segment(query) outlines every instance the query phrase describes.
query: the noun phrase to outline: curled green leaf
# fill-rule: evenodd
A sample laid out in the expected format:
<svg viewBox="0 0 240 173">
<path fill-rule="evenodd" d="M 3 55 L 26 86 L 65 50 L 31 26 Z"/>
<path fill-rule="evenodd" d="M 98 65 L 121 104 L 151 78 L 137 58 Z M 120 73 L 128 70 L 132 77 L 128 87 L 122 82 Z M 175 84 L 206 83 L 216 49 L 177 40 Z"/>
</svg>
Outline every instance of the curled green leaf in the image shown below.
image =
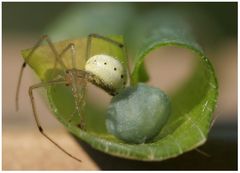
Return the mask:
<svg viewBox="0 0 240 173">
<path fill-rule="evenodd" d="M 171 100 L 171 113 L 167 122 L 151 143 L 139 144 L 131 144 L 123 141 L 108 133 L 105 124 L 106 114 L 90 104 L 86 105 L 85 115 L 87 126 L 87 131 L 83 131 L 78 127 L 79 119 L 77 114 L 71 124 L 67 121 L 69 115 L 73 113 L 75 109 L 74 100 L 69 88 L 65 86 L 56 86 L 48 88 L 48 96 L 51 109 L 60 122 L 64 124 L 66 128 L 76 136 L 90 145 L 94 148 L 108 154 L 131 159 L 144 160 L 163 160 L 180 155 L 201 145 L 207 140 L 207 136 L 211 126 L 212 116 L 216 103 L 218 92 L 218 86 L 213 67 L 209 60 L 201 48 L 193 38 L 187 25 L 175 16 L 171 18 L 170 15 L 165 16 L 153 13 L 153 15 L 142 17 L 132 23 L 131 30 L 127 31 L 124 37 L 129 50 L 134 57 L 134 68 L 130 78 L 132 86 L 138 84 L 136 83 L 147 81 L 149 76 L 144 67 L 144 60 L 151 51 L 166 46 L 175 46 L 187 49 L 193 53 L 198 61 L 198 64 L 191 78 L 185 85 L 169 96 Z M 53 63 L 52 54 L 46 46 L 42 46 L 28 63 L 36 72 L 39 76 L 41 80 L 47 80 L 47 71 L 52 69 Z M 114 55 L 127 63 L 120 51 L 108 44 L 102 47 L 104 43 L 100 41 L 95 44 L 97 54 L 102 51 L 107 54 Z M 77 39 L 76 42 L 79 55 L 78 60 L 78 68 L 83 68 L 85 60 L 84 56 L 86 41 L 85 39 Z M 56 44 L 58 50 L 62 50 L 61 44 L 65 45 L 70 41 L 64 41 Z M 22 51 L 23 58 L 27 56 L 28 51 Z M 64 61 L 68 62 L 69 57 L 66 56 Z M 140 22 L 144 20 L 144 25 Z M 105 17 L 112 17 L 110 15 Z"/>
</svg>

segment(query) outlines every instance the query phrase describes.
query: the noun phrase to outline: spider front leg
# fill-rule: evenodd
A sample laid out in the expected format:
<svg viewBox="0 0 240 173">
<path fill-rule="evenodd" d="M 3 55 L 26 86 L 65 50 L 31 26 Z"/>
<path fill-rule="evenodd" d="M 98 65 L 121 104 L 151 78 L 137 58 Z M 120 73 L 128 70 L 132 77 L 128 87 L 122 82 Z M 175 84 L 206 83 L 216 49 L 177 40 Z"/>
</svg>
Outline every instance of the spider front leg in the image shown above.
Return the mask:
<svg viewBox="0 0 240 173">
<path fill-rule="evenodd" d="M 19 92 L 22 79 L 23 73 L 24 70 L 27 64 L 27 61 L 29 61 L 34 53 L 44 40 L 46 40 L 55 57 L 56 61 L 55 60 L 54 68 L 56 68 L 57 62 L 65 69 L 66 69 L 66 67 L 60 57 L 54 45 L 50 39 L 47 35 L 43 35 L 34 46 L 28 55 L 26 59 L 23 63 L 20 70 L 17 86 L 16 93 L 15 101 L 16 103 L 16 109 L 18 112 L 19 108 Z"/>
<path fill-rule="evenodd" d="M 51 81 L 40 83 L 33 85 L 29 88 L 29 94 L 31 101 L 33 112 L 34 118 L 38 128 L 41 134 L 45 137 L 57 147 L 66 154 L 72 158 L 80 162 L 81 162 L 81 160 L 71 154 L 64 149 L 51 138 L 46 134 L 42 127 L 40 123 L 36 109 L 35 103 L 34 101 L 33 90 L 41 87 L 46 87 L 54 85 L 63 84 L 68 84 L 67 81 L 63 80 L 58 80 L 56 81 Z"/>
</svg>

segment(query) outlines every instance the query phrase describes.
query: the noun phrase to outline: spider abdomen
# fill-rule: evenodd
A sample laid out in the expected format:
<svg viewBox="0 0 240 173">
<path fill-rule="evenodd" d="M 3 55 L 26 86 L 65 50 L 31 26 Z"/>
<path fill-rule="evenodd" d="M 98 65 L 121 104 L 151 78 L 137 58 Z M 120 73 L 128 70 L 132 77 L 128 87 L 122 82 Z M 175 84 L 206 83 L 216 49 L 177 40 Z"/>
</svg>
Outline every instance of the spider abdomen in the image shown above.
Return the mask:
<svg viewBox="0 0 240 173">
<path fill-rule="evenodd" d="M 90 80 L 93 83 L 98 86 L 102 88 L 112 95 L 125 86 L 127 79 L 126 70 L 120 62 L 116 59 L 108 55 L 104 55 L 102 54 L 100 55 L 96 55 L 88 59 L 85 66 L 85 70 L 91 74 L 92 74 Z"/>
</svg>

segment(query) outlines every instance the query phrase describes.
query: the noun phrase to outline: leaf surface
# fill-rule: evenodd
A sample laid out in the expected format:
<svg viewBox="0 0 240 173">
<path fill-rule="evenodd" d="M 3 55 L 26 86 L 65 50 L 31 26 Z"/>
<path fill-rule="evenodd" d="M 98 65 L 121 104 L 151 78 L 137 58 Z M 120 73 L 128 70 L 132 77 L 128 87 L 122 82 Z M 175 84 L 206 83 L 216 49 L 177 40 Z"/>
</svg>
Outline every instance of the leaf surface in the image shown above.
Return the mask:
<svg viewBox="0 0 240 173">
<path fill-rule="evenodd" d="M 121 157 L 140 160 L 164 160 L 168 158 L 175 157 L 185 152 L 193 149 L 199 146 L 205 142 L 211 126 L 212 116 L 216 103 L 218 92 L 218 86 L 214 70 L 209 60 L 201 48 L 191 35 L 191 31 L 185 22 L 177 16 L 166 15 L 155 12 L 149 15 L 142 16 L 137 19 L 133 20 L 129 31 L 124 32 L 124 37 L 127 47 L 133 58 L 133 63 L 134 67 L 131 76 L 131 84 L 134 85 L 140 82 L 146 82 L 150 76 L 148 74 L 144 66 L 144 60 L 151 51 L 166 46 L 174 46 L 189 50 L 194 54 L 198 63 L 191 78 L 180 88 L 174 93 L 170 94 L 172 105 L 172 112 L 168 121 L 153 142 L 142 144 L 129 144 L 118 139 L 106 131 L 104 110 L 94 105 L 87 104 L 85 114 L 88 131 L 83 131 L 78 128 L 79 119 L 76 114 L 72 123 L 68 123 L 68 119 L 75 109 L 74 100 L 69 87 L 61 86 L 48 87 L 48 96 L 51 108 L 57 118 L 64 124 L 67 129 L 82 140 L 86 142 L 94 148 L 109 154 Z M 31 60 L 27 61 L 42 80 L 48 80 L 48 71 L 52 69 L 54 60 L 53 55 L 47 46 L 41 46 L 34 55 Z M 102 52 L 119 58 L 124 65 L 127 66 L 127 61 L 120 50 L 110 44 L 98 40 L 93 47 L 93 55 Z M 55 44 L 58 51 L 62 50 L 68 43 L 73 42 L 77 45 L 78 62 L 76 67 L 83 69 L 85 61 L 84 53 L 86 48 L 86 39 L 68 40 Z M 70 53 L 64 57 L 64 62 L 71 68 Z M 29 50 L 24 50 L 22 54 L 26 59 Z M 113 38 L 123 42 L 122 38 L 112 37 Z M 126 28 L 126 22 L 122 22 L 122 26 Z M 111 25 L 108 25 L 108 29 L 115 28 Z M 91 18 L 86 15 L 86 20 Z M 90 23 L 92 28 L 93 22 Z M 112 16 L 108 14 L 106 17 Z"/>
</svg>

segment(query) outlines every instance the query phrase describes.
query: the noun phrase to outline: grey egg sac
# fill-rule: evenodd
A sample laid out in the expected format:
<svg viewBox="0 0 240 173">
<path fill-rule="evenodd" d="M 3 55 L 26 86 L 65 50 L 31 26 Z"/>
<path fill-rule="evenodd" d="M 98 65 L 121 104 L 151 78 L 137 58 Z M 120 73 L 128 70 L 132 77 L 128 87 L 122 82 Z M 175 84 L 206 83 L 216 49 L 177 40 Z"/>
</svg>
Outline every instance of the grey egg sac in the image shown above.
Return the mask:
<svg viewBox="0 0 240 173">
<path fill-rule="evenodd" d="M 116 96 L 112 100 L 108 108 L 107 113 L 106 125 L 108 132 L 114 135 L 120 139 L 128 143 L 144 143 L 149 141 L 155 137 L 160 131 L 167 121 L 169 117 L 170 113 L 170 100 L 164 92 L 157 88 L 150 87 L 145 84 L 139 84 L 133 87 L 129 87 L 123 90 Z"/>
</svg>

